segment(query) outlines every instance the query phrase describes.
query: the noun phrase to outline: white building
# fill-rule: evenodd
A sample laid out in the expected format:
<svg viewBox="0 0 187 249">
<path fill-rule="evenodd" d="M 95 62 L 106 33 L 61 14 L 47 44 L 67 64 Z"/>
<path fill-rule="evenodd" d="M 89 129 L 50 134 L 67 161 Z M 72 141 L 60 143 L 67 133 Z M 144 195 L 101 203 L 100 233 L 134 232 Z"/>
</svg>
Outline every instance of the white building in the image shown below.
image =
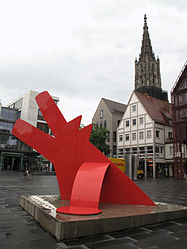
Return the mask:
<svg viewBox="0 0 187 249">
<path fill-rule="evenodd" d="M 129 154 L 133 154 L 138 156 L 139 162 L 139 166 L 144 168 L 144 172 L 146 177 L 151 176 L 155 177 L 161 175 L 164 171 L 168 171 L 165 158 L 165 144 L 169 139 L 172 143 L 172 133 L 170 107 L 169 102 L 152 97 L 145 93 L 141 93 L 134 91 L 131 96 L 128 103 L 126 110 L 118 128 L 118 157 L 122 158 Z"/>
<path fill-rule="evenodd" d="M 49 133 L 49 129 L 40 111 L 36 101 L 35 98 L 39 93 L 40 92 L 30 90 L 21 96 L 11 102 L 6 106 L 10 108 L 15 108 L 19 109 L 20 112 L 21 110 L 20 118 L 34 126 L 48 133 Z M 59 102 L 59 98 L 57 97 L 52 96 L 53 100 L 57 103 Z"/>
<path fill-rule="evenodd" d="M 39 93 L 40 92 L 30 90 L 21 96 L 9 103 L 6 107 L 6 108 L 10 109 L 14 109 L 18 111 L 20 114 L 20 118 L 41 130 L 51 135 L 52 134 L 39 108 L 35 99 L 35 98 Z M 32 157 L 36 157 L 36 155 L 32 155 L 32 151 L 36 153 L 33 149 L 30 148 L 30 154 L 28 154 L 26 150 L 28 150 L 27 146 L 26 145 L 24 150 L 24 143 L 21 143 L 22 147 L 22 149 L 16 147 L 16 148 L 15 152 L 14 150 L 15 158 L 17 158 L 18 150 L 22 151 L 20 155 L 21 159 L 22 160 L 19 160 L 17 168 L 23 170 L 25 163 L 25 162 L 29 162 L 29 164 L 34 166 L 33 159 Z M 37 161 L 39 160 L 38 164 L 41 168 L 41 164 L 42 162 L 46 169 L 48 168 L 52 169 L 52 164 L 46 159 L 41 156 L 38 156 Z M 56 97 L 52 96 L 52 97 L 56 104 L 58 103 L 59 99 L 60 98 Z M 11 150 L 7 156 L 12 157 L 11 152 L 12 154 Z M 14 165 L 11 167 L 15 169 Z M 11 134 L 12 130 L 11 128 L 10 132 Z M 2 165 L 3 163 L 3 157 L 2 159 Z"/>
<path fill-rule="evenodd" d="M 108 138 L 106 142 L 110 147 L 110 157 L 116 157 L 117 155 L 117 128 L 122 118 L 126 108 L 126 105 L 118 102 L 103 98 L 102 98 L 98 106 L 92 119 L 92 124 L 96 124 L 100 127 L 102 127 L 106 128 L 109 132 Z"/>
</svg>

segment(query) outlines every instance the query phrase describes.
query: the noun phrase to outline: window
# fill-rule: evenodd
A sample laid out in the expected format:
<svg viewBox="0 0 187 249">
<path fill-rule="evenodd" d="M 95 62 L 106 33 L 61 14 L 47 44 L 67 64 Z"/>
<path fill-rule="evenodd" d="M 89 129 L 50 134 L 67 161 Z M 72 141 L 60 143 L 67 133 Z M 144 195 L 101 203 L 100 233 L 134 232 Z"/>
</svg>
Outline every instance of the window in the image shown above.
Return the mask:
<svg viewBox="0 0 187 249">
<path fill-rule="evenodd" d="M 107 126 L 107 120 L 104 120 L 104 128 L 108 127 Z"/>
<path fill-rule="evenodd" d="M 162 155 L 163 151 L 163 147 L 160 147 L 160 152 Z"/>
<path fill-rule="evenodd" d="M 126 150 L 125 148 L 126 154 L 130 154 L 130 148 L 126 148 Z"/>
<path fill-rule="evenodd" d="M 152 137 L 152 132 L 153 131 L 149 130 L 147 132 L 147 139 L 153 138 Z"/>
<path fill-rule="evenodd" d="M 107 137 L 107 142 L 110 142 L 110 132 L 109 130 Z"/>
<path fill-rule="evenodd" d="M 48 134 L 49 134 L 49 128 L 47 124 L 45 123 L 41 123 L 37 122 L 37 128 Z"/>
<path fill-rule="evenodd" d="M 114 145 L 113 148 L 113 156 L 115 159 L 117 152 L 117 146 Z"/>
<path fill-rule="evenodd" d="M 121 135 L 119 135 L 119 141 L 122 142 L 123 140 L 123 136 Z"/>
<path fill-rule="evenodd" d="M 100 113 L 100 119 L 104 118 L 103 117 L 103 110 L 101 110 Z"/>
<path fill-rule="evenodd" d="M 7 134 L 11 133 L 14 125 L 14 123 L 12 123 L 0 121 L 0 133 Z"/>
<path fill-rule="evenodd" d="M 136 125 L 136 119 L 132 119 L 132 124 L 133 126 Z"/>
<path fill-rule="evenodd" d="M 148 146 L 147 149 L 147 153 L 153 153 L 153 146 Z"/>
<path fill-rule="evenodd" d="M 103 127 L 103 123 L 104 122 L 100 121 L 100 127 Z"/>
<path fill-rule="evenodd" d="M 145 147 L 139 147 L 139 152 L 140 154 L 144 154 L 145 152 Z"/>
<path fill-rule="evenodd" d="M 9 121 L 15 122 L 20 116 L 20 112 L 17 110 L 5 107 L 3 107 L 1 108 L 0 119 L 6 121 L 4 120 Z"/>
<path fill-rule="evenodd" d="M 156 138 L 159 138 L 160 136 L 160 131 L 158 130 L 156 130 Z"/>
<path fill-rule="evenodd" d="M 136 133 L 132 133 L 132 139 L 133 141 L 136 140 Z"/>
<path fill-rule="evenodd" d="M 119 153 L 117 153 L 121 156 L 123 156 L 123 149 L 119 149 Z"/>
<path fill-rule="evenodd" d="M 132 149 L 132 154 L 137 154 L 137 147 L 133 148 Z"/>
<path fill-rule="evenodd" d="M 140 117 L 139 119 L 139 123 L 141 126 L 144 122 L 144 121 L 143 117 Z"/>
<path fill-rule="evenodd" d="M 118 120 L 117 122 L 117 126 L 119 126 L 121 120 Z"/>
<path fill-rule="evenodd" d="M 173 136 L 172 132 L 168 132 L 168 138 L 171 139 L 173 138 Z"/>
<path fill-rule="evenodd" d="M 45 120 L 39 108 L 38 111 L 38 120 Z"/>
<path fill-rule="evenodd" d="M 132 108 L 132 112 L 135 112 L 136 110 L 136 105 L 133 105 Z"/>
<path fill-rule="evenodd" d="M 15 103 L 14 107 L 19 109 L 23 107 L 22 106 L 23 98 L 22 98 L 16 102 Z"/>
<path fill-rule="evenodd" d="M 116 131 L 113 131 L 113 142 L 116 142 Z"/>
<path fill-rule="evenodd" d="M 126 123 L 126 127 L 129 127 L 129 120 L 127 120 Z"/>
<path fill-rule="evenodd" d="M 173 154 L 173 146 L 170 146 L 169 149 L 169 154 Z"/>
<path fill-rule="evenodd" d="M 159 147 L 157 145 L 155 148 L 155 153 L 159 153 Z"/>
<path fill-rule="evenodd" d="M 143 132 L 139 132 L 139 140 L 143 140 L 144 138 L 144 132 L 142 131 Z"/>
<path fill-rule="evenodd" d="M 125 134 L 125 140 L 128 141 L 129 141 L 130 137 L 129 134 Z"/>
</svg>

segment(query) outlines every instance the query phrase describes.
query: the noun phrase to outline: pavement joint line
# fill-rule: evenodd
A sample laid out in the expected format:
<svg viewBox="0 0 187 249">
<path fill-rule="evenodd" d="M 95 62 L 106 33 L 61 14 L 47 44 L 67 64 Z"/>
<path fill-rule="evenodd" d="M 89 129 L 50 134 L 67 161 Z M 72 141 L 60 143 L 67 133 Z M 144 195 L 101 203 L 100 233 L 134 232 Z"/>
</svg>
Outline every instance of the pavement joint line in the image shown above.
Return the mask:
<svg viewBox="0 0 187 249">
<path fill-rule="evenodd" d="M 36 194 L 45 195 L 48 190 L 50 189 L 49 193 L 57 194 L 58 190 L 58 185 L 56 189 L 52 187 L 52 184 L 49 184 L 46 190 L 37 184 L 36 189 L 33 184 L 41 179 L 45 179 L 41 177 L 35 177 L 30 181 L 22 181 L 20 185 L 21 180 L 17 180 L 15 176 L 3 174 L 2 176 L 0 172 L 0 179 L 1 185 L 3 184 L 1 180 L 6 176 L 6 181 L 10 182 L 9 178 L 13 182 L 9 184 L 4 181 L 5 185 L 12 186 L 12 188 L 9 187 L 7 190 L 3 187 L 0 186 L 0 206 L 1 208 L 0 215 L 3 219 L 3 223 L 0 222 L 0 226 L 7 224 L 5 221 L 9 222 L 10 217 L 14 211 L 17 205 L 19 208 L 16 213 L 12 221 L 11 228 L 6 230 L 9 232 L 15 231 L 15 229 L 27 229 L 24 231 L 30 233 L 33 225 L 29 226 L 24 225 L 26 221 L 25 218 L 30 217 L 22 208 L 18 206 L 19 201 L 19 197 L 22 195 Z M 187 194 L 185 191 L 186 185 L 184 182 L 173 179 L 161 179 L 154 181 L 151 180 L 147 181 L 136 181 L 139 186 L 154 200 L 166 202 L 171 203 L 178 205 L 183 204 L 181 205 L 187 206 Z M 184 248 L 187 243 L 187 239 L 184 232 L 186 228 L 187 224 L 187 219 L 183 219 L 179 218 L 168 223 L 163 222 L 165 230 L 170 232 L 166 234 L 175 242 L 172 246 L 172 242 L 167 242 L 163 245 L 157 246 L 155 241 L 151 242 L 147 248 L 151 249 L 163 249 L 165 245 L 170 249 Z M 21 244 L 13 247 L 13 243 L 4 238 L 0 231 L 0 235 L 2 242 L 0 242 L 0 247 L 5 248 L 11 247 L 16 249 Z M 52 244 L 51 249 L 57 248 L 57 241 L 51 237 L 45 241 L 42 246 L 46 243 L 46 248 L 51 242 Z M 33 223 L 37 228 L 38 233 L 42 236 L 44 232 L 34 220 Z M 154 230 L 148 229 L 153 240 L 155 237 Z M 133 245 L 133 249 L 134 248 L 140 248 L 137 243 L 136 247 L 133 242 L 129 242 L 128 245 Z M 29 245 L 23 244 L 23 249 L 30 249 Z M 80 248 L 78 244 L 74 246 L 70 246 L 67 248 L 71 248 L 75 247 Z M 175 236 L 175 232 L 171 232 L 170 228 L 174 231 L 176 227 L 177 234 Z M 103 240 L 102 248 L 107 248 Z M 116 247 L 118 244 L 118 237 L 113 239 L 116 240 Z M 24 212 L 24 217 L 21 218 L 20 215 Z M 40 244 L 40 240 L 38 240 L 38 249 Z M 95 245 L 94 240 L 90 245 Z M 8 207 L 1 204 L 7 204 L 8 202 Z M 54 181 L 56 185 L 56 179 L 54 176 Z M 136 233 L 140 234 L 141 230 Z M 18 218 L 18 216 L 18 210 L 20 214 Z M 141 249 L 146 248 L 141 246 Z M 127 244 L 124 244 L 124 249 L 125 247 Z M 115 241 L 114 244 L 114 249 L 115 249 Z M 47 178 L 51 181 L 51 178 Z M 87 249 L 89 247 L 83 247 Z M 17 222 L 20 217 L 18 224 Z M 27 185 L 23 185 L 26 183 Z M 158 227 L 158 231 L 160 230 Z M 30 239 L 30 243 L 32 242 Z M 164 241 L 164 234 L 163 239 Z"/>
</svg>

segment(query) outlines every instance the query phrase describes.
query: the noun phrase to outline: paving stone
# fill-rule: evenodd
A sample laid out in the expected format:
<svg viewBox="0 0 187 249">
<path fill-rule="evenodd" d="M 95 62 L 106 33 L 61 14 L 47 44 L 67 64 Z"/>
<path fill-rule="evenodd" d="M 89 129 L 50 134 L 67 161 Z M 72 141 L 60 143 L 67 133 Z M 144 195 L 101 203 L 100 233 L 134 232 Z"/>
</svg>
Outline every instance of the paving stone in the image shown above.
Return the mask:
<svg viewBox="0 0 187 249">
<path fill-rule="evenodd" d="M 107 235 L 99 235 L 95 236 L 89 236 L 85 238 L 81 238 L 70 240 L 64 240 L 64 243 L 69 246 L 78 245 L 85 244 L 90 245 L 88 244 L 92 244 L 96 242 L 98 243 L 99 242 L 108 241 L 114 239 L 111 236 Z"/>
<path fill-rule="evenodd" d="M 119 238 L 126 237 L 137 234 L 148 233 L 149 233 L 152 231 L 148 229 L 143 227 L 139 227 L 141 228 L 136 228 L 124 230 L 115 232 L 109 233 L 109 235 L 115 238 Z"/>
<path fill-rule="evenodd" d="M 122 248 L 137 249 L 187 249 L 187 238 L 186 234 L 187 228 L 187 218 L 184 218 L 169 222 L 157 224 L 145 227 L 125 230 L 113 233 L 101 234 L 101 235 L 60 242 L 57 241 L 41 228 L 19 205 L 19 199 L 20 195 L 39 194 L 39 195 L 48 194 L 59 194 L 58 186 L 56 176 L 32 176 L 32 179 L 26 180 L 23 178 L 22 173 L 0 172 L 0 248 L 4 249 L 49 249 L 72 248 L 76 249 L 97 248 L 118 249 Z M 177 204 L 187 205 L 187 182 L 173 179 L 163 179 L 149 180 L 143 181 L 136 181 L 136 184 L 154 200 Z"/>
<path fill-rule="evenodd" d="M 146 248 L 149 246 L 150 247 L 154 245 L 159 247 L 159 246 L 167 244 L 171 242 L 175 242 L 177 239 L 177 238 L 171 235 L 155 235 L 153 234 L 149 236 L 141 239 L 142 240 L 138 240 L 135 244 L 139 246 L 139 247 Z"/>
<path fill-rule="evenodd" d="M 101 242 L 91 244 L 93 245 L 87 245 L 87 244 L 85 245 L 89 247 L 87 248 L 93 248 L 91 249 L 97 248 L 95 249 L 104 248 L 112 249 L 114 248 L 118 249 L 119 248 L 138 248 L 137 245 L 133 245 L 133 244 L 135 241 L 135 240 L 129 237 L 126 237 L 122 238 L 113 240 Z"/>
</svg>

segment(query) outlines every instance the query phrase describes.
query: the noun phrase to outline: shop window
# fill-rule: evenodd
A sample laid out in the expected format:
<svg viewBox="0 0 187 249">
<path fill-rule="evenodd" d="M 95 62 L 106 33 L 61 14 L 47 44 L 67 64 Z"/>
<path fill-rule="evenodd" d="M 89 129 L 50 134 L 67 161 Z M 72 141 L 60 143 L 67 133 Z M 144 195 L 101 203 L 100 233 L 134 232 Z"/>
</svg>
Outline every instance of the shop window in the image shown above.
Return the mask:
<svg viewBox="0 0 187 249">
<path fill-rule="evenodd" d="M 133 154 L 137 154 L 137 147 L 133 148 L 132 147 L 132 152 Z"/>
<path fill-rule="evenodd" d="M 113 156 L 115 159 L 117 152 L 117 146 L 113 146 Z"/>
<path fill-rule="evenodd" d="M 148 146 L 147 149 L 147 153 L 153 153 L 153 146 Z"/>
<path fill-rule="evenodd" d="M 145 147 L 139 147 L 139 152 L 140 154 L 144 154 L 145 152 Z"/>
<path fill-rule="evenodd" d="M 126 148 L 125 150 L 126 154 L 130 154 L 130 148 Z"/>
</svg>

